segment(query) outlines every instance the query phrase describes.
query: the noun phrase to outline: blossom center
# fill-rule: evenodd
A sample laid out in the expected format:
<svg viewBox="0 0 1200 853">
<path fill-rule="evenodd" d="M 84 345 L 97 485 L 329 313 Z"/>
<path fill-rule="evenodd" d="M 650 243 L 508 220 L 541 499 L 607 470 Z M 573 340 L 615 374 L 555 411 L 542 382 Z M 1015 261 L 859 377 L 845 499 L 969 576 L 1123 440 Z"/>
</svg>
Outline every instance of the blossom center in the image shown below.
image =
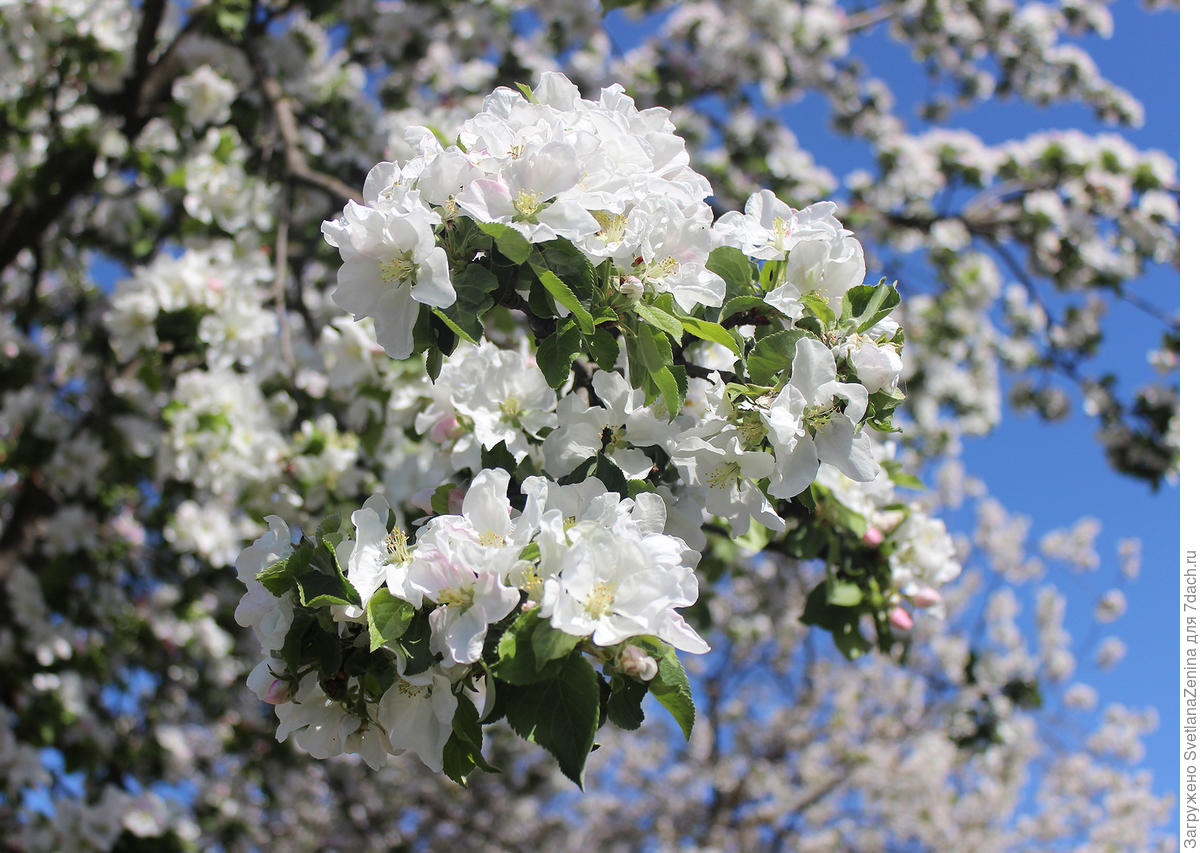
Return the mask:
<svg viewBox="0 0 1200 853">
<path fill-rule="evenodd" d="M 384 563 L 394 565 L 403 565 L 409 562 L 411 558 L 411 549 L 407 541 L 407 535 L 405 531 L 395 528 L 384 539 L 385 550 Z"/>
<path fill-rule="evenodd" d="M 502 415 L 502 419 L 516 426 L 520 426 L 516 421 L 522 412 L 521 402 L 515 397 L 510 396 L 500 403 L 500 410 Z"/>
<path fill-rule="evenodd" d="M 479 535 L 479 544 L 487 546 L 498 546 L 504 544 L 505 540 L 504 536 L 492 530 L 488 530 Z"/>
<path fill-rule="evenodd" d="M 717 466 L 705 477 L 710 488 L 724 488 L 740 477 L 740 468 L 736 462 L 726 462 Z"/>
<path fill-rule="evenodd" d="M 531 190 L 523 189 L 517 192 L 513 202 L 516 211 L 518 215 L 514 218 L 525 220 L 532 220 L 545 206 L 541 201 L 543 194 Z"/>
<path fill-rule="evenodd" d="M 816 404 L 810 405 L 805 408 L 802 420 L 806 430 L 813 432 L 819 432 L 828 426 L 837 412 L 836 405 L 833 401 L 823 405 Z"/>
<path fill-rule="evenodd" d="M 679 262 L 672 256 L 668 256 L 663 258 L 657 259 L 647 266 L 645 272 L 645 277 L 653 279 L 662 279 L 670 276 L 677 272 L 680 266 Z"/>
<path fill-rule="evenodd" d="M 776 249 L 783 250 L 783 239 L 791 230 L 789 223 L 783 217 L 775 217 L 772 226 L 772 243 Z"/>
<path fill-rule="evenodd" d="M 593 211 L 592 215 L 600 225 L 600 230 L 595 234 L 605 244 L 617 243 L 621 241 L 625 232 L 627 215 L 616 215 L 606 211 Z"/>
<path fill-rule="evenodd" d="M 417 265 L 413 258 L 411 250 L 406 250 L 388 259 L 379 261 L 381 279 L 389 284 L 400 285 L 414 279 L 417 269 Z"/>
<path fill-rule="evenodd" d="M 397 678 L 395 685 L 397 690 L 404 695 L 413 698 L 427 698 L 432 692 L 431 687 L 414 685 L 402 678 Z"/>
<path fill-rule="evenodd" d="M 540 574 L 536 565 L 531 564 L 522 571 L 521 578 L 520 587 L 530 595 L 534 599 L 540 598 L 544 584 L 544 580 Z"/>
<path fill-rule="evenodd" d="M 610 583 L 601 581 L 595 584 L 583 602 L 583 607 L 586 613 L 594 620 L 610 613 L 615 597 L 615 591 Z"/>
<path fill-rule="evenodd" d="M 468 587 L 458 588 L 448 587 L 441 590 L 437 599 L 437 604 L 442 605 L 447 605 L 452 607 L 467 608 L 473 603 L 474 589 Z"/>
</svg>

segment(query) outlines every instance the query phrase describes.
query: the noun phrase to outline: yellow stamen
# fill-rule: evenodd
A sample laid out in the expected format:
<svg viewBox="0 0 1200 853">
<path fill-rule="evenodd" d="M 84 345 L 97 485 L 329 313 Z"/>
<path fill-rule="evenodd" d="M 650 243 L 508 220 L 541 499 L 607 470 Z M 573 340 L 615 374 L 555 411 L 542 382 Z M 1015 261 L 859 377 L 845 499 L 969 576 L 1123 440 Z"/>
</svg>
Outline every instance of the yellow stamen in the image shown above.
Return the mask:
<svg viewBox="0 0 1200 853">
<path fill-rule="evenodd" d="M 414 279 L 418 265 L 413 261 L 411 249 L 401 253 L 389 259 L 381 260 L 379 264 L 381 278 L 387 283 L 399 285 Z"/>
<path fill-rule="evenodd" d="M 593 620 L 610 613 L 615 597 L 615 591 L 608 582 L 598 582 L 587 596 L 583 603 L 584 610 Z"/>
</svg>

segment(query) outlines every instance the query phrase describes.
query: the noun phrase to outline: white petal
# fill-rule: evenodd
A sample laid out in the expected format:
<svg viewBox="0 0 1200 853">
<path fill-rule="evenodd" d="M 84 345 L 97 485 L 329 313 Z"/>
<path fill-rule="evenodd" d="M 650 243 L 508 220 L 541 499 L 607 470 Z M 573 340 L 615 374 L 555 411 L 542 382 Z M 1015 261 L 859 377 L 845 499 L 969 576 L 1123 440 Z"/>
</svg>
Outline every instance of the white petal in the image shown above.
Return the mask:
<svg viewBox="0 0 1200 853">
<path fill-rule="evenodd" d="M 821 342 L 812 337 L 804 336 L 797 341 L 796 350 L 792 365 L 792 375 L 790 383 L 796 387 L 807 401 L 811 402 L 817 400 L 817 389 L 836 379 L 836 370 L 832 352 Z"/>
</svg>

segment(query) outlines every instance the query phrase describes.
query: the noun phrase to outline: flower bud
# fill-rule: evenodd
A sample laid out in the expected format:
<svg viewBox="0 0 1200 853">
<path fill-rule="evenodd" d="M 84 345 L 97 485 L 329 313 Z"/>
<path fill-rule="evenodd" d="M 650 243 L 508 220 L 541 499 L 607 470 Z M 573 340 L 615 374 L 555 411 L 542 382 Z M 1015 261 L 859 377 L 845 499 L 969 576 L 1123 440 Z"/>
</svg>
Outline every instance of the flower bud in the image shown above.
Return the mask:
<svg viewBox="0 0 1200 853">
<path fill-rule="evenodd" d="M 462 429 L 455 415 L 447 415 L 434 424 L 429 433 L 431 440 L 439 444 L 456 438 L 462 434 Z"/>
<path fill-rule="evenodd" d="M 617 662 L 617 668 L 622 673 L 639 679 L 643 681 L 650 681 L 657 675 L 658 667 L 657 661 L 643 649 L 634 645 L 626 645 L 620 652 Z"/>
<path fill-rule="evenodd" d="M 871 526 L 864 533 L 862 537 L 863 543 L 869 547 L 876 548 L 883 542 L 883 533 L 877 527 Z"/>
<path fill-rule="evenodd" d="M 889 614 L 889 621 L 894 628 L 903 631 L 909 631 L 913 626 L 913 620 L 910 614 L 906 610 L 898 606 L 892 608 Z"/>
<path fill-rule="evenodd" d="M 921 586 L 909 595 L 909 599 L 913 605 L 919 608 L 926 608 L 934 606 L 941 603 L 942 599 L 938 591 L 928 586 Z"/>
<path fill-rule="evenodd" d="M 620 293 L 634 300 L 640 299 L 644 291 L 644 286 L 640 278 L 633 276 L 623 276 L 620 281 L 619 289 Z"/>
<path fill-rule="evenodd" d="M 450 492 L 448 496 L 448 512 L 451 514 L 461 514 L 466 492 L 461 487 L 455 486 Z"/>
<path fill-rule="evenodd" d="M 292 690 L 291 686 L 288 682 L 281 679 L 274 679 L 269 685 L 262 698 L 267 704 L 277 705 L 286 701 L 290 698 Z"/>
</svg>

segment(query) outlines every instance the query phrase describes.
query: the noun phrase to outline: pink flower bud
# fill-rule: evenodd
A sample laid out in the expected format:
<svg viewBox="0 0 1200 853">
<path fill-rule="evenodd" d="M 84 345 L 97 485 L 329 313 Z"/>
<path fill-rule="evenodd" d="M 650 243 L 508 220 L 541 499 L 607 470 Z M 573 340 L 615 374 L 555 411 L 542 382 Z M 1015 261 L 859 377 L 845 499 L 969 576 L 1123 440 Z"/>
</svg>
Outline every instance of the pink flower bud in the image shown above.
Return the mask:
<svg viewBox="0 0 1200 853">
<path fill-rule="evenodd" d="M 942 602 L 942 598 L 936 589 L 926 586 L 922 586 L 909 595 L 909 599 L 913 605 L 919 608 L 926 608 L 934 606 Z"/>
<path fill-rule="evenodd" d="M 877 528 L 872 526 L 865 531 L 862 537 L 863 543 L 872 548 L 878 547 L 883 542 L 883 533 Z"/>
<path fill-rule="evenodd" d="M 901 607 L 894 607 L 889 614 L 889 623 L 898 630 L 907 631 L 913 627 L 913 620 L 910 614 L 906 610 Z"/>
<path fill-rule="evenodd" d="M 620 652 L 617 663 L 617 667 L 622 673 L 639 679 L 643 681 L 650 681 L 655 677 L 658 671 L 658 665 L 654 658 L 643 649 L 633 645 L 626 645 Z"/>
<path fill-rule="evenodd" d="M 448 510 L 450 514 L 461 514 L 464 498 L 465 500 L 465 492 L 461 487 L 455 486 L 448 495 Z"/>
<path fill-rule="evenodd" d="M 266 691 L 263 697 L 263 701 L 273 705 L 277 705 L 282 703 L 289 699 L 292 691 L 289 683 L 280 679 L 274 679 Z"/>
<path fill-rule="evenodd" d="M 531 599 L 527 599 L 521 606 L 522 612 L 527 612 L 534 609 L 540 605 L 536 602 Z"/>
<path fill-rule="evenodd" d="M 462 434 L 462 429 L 455 415 L 447 415 L 434 424 L 429 433 L 431 440 L 437 443 L 442 443 L 448 440 L 452 440 Z"/>
</svg>

